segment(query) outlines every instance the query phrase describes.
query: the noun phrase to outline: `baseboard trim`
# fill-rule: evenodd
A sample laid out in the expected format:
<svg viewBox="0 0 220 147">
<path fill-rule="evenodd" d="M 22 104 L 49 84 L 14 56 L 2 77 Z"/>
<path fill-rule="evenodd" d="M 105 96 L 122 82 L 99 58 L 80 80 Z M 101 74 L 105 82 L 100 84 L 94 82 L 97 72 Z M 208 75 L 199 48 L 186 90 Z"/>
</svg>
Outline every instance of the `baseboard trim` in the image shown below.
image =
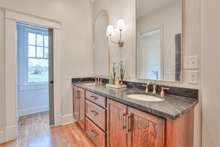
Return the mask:
<svg viewBox="0 0 220 147">
<path fill-rule="evenodd" d="M 11 141 L 16 139 L 17 137 L 17 127 L 14 125 L 12 126 L 5 127 L 7 128 L 3 131 L 0 131 L 0 144 L 3 143 Z"/>
<path fill-rule="evenodd" d="M 48 106 L 43 106 L 45 107 L 35 107 L 24 109 L 22 109 L 18 110 L 18 112 L 19 116 L 23 116 L 32 114 L 42 112 L 49 111 L 49 110 Z"/>
<path fill-rule="evenodd" d="M 17 127 L 15 126 L 8 126 L 5 131 L 5 142 L 6 142 L 16 139 L 17 135 Z"/>
<path fill-rule="evenodd" d="M 63 115 L 62 120 L 62 125 L 67 125 L 68 124 L 73 123 L 74 119 L 73 121 L 73 114 L 65 114 L 67 115 Z"/>
<path fill-rule="evenodd" d="M 0 144 L 4 143 L 4 131 L 0 131 Z"/>
<path fill-rule="evenodd" d="M 62 119 L 61 115 L 57 115 L 53 116 L 55 117 L 55 124 L 52 126 L 58 126 L 62 125 Z"/>
</svg>

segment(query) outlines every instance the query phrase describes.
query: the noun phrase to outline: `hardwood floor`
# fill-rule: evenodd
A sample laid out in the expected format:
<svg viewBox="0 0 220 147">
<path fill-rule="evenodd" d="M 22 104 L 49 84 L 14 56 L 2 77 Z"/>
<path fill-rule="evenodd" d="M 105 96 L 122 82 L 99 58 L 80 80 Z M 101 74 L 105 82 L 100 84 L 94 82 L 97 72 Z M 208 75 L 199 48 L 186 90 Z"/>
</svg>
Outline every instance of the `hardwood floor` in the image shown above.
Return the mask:
<svg viewBox="0 0 220 147">
<path fill-rule="evenodd" d="M 0 145 L 0 147 L 94 147 L 94 146 L 90 140 L 89 140 L 76 123 L 70 124 L 65 126 L 53 127 L 49 127 L 48 113 L 43 112 L 45 113 L 40 113 L 27 116 L 20 119 L 19 123 L 18 132 L 18 136 L 16 140 L 5 144 Z"/>
</svg>

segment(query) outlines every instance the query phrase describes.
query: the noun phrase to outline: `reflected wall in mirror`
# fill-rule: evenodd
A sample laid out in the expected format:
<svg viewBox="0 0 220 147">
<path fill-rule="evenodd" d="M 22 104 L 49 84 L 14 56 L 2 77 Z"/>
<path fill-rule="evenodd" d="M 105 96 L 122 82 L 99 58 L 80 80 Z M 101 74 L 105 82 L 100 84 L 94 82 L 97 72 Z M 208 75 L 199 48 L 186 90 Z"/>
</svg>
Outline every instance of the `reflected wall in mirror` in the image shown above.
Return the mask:
<svg viewBox="0 0 220 147">
<path fill-rule="evenodd" d="M 180 0 L 136 0 L 136 9 L 137 41 L 137 73 L 138 79 L 158 80 L 171 81 L 182 81 L 182 44 L 181 46 L 182 38 L 182 1 Z"/>
<path fill-rule="evenodd" d="M 93 39 L 94 45 L 94 74 L 97 75 L 108 76 L 109 74 L 109 53 L 108 39 L 106 36 L 106 29 L 109 23 L 109 19 L 108 12 L 105 10 L 101 10 L 96 15 L 94 19 L 94 37 L 93 35 L 94 41 Z"/>
</svg>

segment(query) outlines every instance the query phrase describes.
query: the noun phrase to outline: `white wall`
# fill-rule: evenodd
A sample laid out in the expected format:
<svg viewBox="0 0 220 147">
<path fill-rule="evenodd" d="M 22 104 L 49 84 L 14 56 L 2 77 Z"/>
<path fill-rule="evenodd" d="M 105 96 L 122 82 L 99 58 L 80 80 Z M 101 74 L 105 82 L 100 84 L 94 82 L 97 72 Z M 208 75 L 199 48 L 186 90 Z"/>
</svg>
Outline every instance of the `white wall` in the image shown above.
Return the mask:
<svg viewBox="0 0 220 147">
<path fill-rule="evenodd" d="M 108 39 L 106 36 L 106 27 L 107 29 L 109 19 L 108 14 L 106 11 L 100 11 L 96 17 L 95 15 L 94 22 L 94 33 L 93 37 L 94 43 L 94 74 L 97 75 L 108 76 L 109 74 L 109 52 Z"/>
<path fill-rule="evenodd" d="M 49 109 L 49 103 L 48 90 L 48 86 L 42 85 L 43 86 L 38 86 L 32 87 L 34 86 L 28 86 L 21 88 L 19 88 L 18 92 L 18 96 L 17 107 L 18 115 L 21 116 L 35 113 L 40 112 L 48 111 Z"/>
<path fill-rule="evenodd" d="M 202 141 L 203 143 L 203 147 L 220 147 L 220 119 L 219 115 L 220 111 L 220 96 L 219 92 L 220 88 L 220 58 L 219 60 L 220 54 L 220 36 L 219 38 L 220 32 L 220 21 L 218 18 L 218 14 L 220 14 L 220 10 L 219 8 L 220 4 L 220 0 L 202 0 L 202 97 L 203 127 L 203 137 Z"/>
<path fill-rule="evenodd" d="M 181 27 L 180 20 L 181 22 L 180 13 L 181 12 L 180 5 L 180 1 L 176 1 L 165 7 L 157 11 L 155 11 L 142 17 L 137 20 L 137 35 L 140 36 L 140 34 L 146 32 L 151 31 L 157 29 L 161 29 L 162 42 L 161 42 L 163 53 L 162 65 L 164 68 L 164 75 L 163 79 L 166 80 L 171 81 L 175 81 L 175 77 L 176 71 L 175 72 L 176 66 L 175 62 L 176 63 L 175 59 L 176 55 L 175 42 L 175 35 L 179 33 L 181 33 Z"/>
<path fill-rule="evenodd" d="M 32 14 L 37 16 L 44 17 L 57 20 L 62 22 L 62 32 L 61 36 L 62 42 L 61 57 L 62 77 L 62 86 L 62 103 L 63 101 L 62 112 L 63 116 L 67 116 L 70 121 L 72 118 L 72 99 L 71 78 L 73 77 L 88 76 L 92 75 L 93 71 L 92 42 L 91 38 L 92 30 L 90 8 L 89 2 L 86 0 L 52 0 L 54 1 L 49 0 L 45 1 L 45 0 L 18 0 L 0 0 L 0 7 L 11 9 L 21 12 Z"/>
<path fill-rule="evenodd" d="M 4 100 L 4 42 L 3 37 L 4 39 L 4 34 L 2 33 L 4 30 L 4 22 L 3 15 L 4 15 L 2 10 L 0 8 L 0 132 L 4 125 L 4 111 L 5 113 L 4 109 L 5 109 L 4 105 L 5 101 Z"/>
<path fill-rule="evenodd" d="M 134 60 L 131 60 L 130 56 L 128 55 L 135 55 L 135 49 L 134 51 L 135 43 L 135 35 L 134 37 L 135 31 L 135 18 L 135 0 L 95 0 L 93 12 L 94 16 L 100 12 L 101 10 L 105 10 L 108 12 L 109 16 L 109 24 L 114 25 L 112 26 L 116 27 L 117 20 L 121 18 L 124 19 L 126 24 L 126 30 L 124 33 L 123 31 L 122 40 L 126 42 L 123 48 L 119 48 L 118 45 L 110 43 L 110 61 L 111 67 L 113 62 L 117 62 L 118 63 L 122 59 L 125 63 L 127 71 L 127 77 L 133 76 L 133 72 L 129 72 L 129 71 L 133 71 L 136 69 L 130 69 L 133 68 L 135 64 Z M 112 38 L 115 42 L 119 40 L 119 34 L 117 31 Z"/>
</svg>

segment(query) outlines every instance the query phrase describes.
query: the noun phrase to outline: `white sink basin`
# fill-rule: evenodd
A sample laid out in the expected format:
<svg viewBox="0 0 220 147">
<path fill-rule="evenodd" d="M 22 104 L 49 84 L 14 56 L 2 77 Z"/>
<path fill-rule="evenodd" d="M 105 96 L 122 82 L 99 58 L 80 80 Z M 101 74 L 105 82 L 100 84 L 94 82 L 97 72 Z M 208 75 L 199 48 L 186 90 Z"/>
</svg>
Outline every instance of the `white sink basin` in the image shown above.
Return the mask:
<svg viewBox="0 0 220 147">
<path fill-rule="evenodd" d="M 155 102 L 159 102 L 164 101 L 164 99 L 154 96 L 147 95 L 143 94 L 129 94 L 126 96 L 130 99 L 142 101 Z"/>
<path fill-rule="evenodd" d="M 94 81 L 93 83 L 84 83 L 84 85 L 89 86 L 95 86 L 96 85 Z"/>
</svg>

